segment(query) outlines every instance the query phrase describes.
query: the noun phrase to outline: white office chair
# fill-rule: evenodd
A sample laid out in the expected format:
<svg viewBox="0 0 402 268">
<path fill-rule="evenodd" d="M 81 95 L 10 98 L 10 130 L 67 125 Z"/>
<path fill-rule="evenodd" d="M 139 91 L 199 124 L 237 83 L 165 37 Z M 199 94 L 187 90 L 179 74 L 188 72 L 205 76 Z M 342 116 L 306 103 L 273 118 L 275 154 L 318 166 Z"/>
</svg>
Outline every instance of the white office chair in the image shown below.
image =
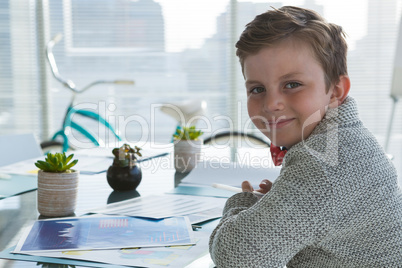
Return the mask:
<svg viewBox="0 0 402 268">
<path fill-rule="evenodd" d="M 32 132 L 27 134 L 7 135 L 0 135 L 0 167 L 17 162 L 38 157 L 42 156 L 43 153 L 38 142 Z"/>
<path fill-rule="evenodd" d="M 389 123 L 387 131 L 385 144 L 384 148 L 387 153 L 391 134 L 395 110 L 396 105 L 399 99 L 402 95 L 402 17 L 400 21 L 399 31 L 397 43 L 394 63 L 393 74 L 391 89 L 391 93 L 390 95 L 393 101 L 392 109 Z"/>
</svg>

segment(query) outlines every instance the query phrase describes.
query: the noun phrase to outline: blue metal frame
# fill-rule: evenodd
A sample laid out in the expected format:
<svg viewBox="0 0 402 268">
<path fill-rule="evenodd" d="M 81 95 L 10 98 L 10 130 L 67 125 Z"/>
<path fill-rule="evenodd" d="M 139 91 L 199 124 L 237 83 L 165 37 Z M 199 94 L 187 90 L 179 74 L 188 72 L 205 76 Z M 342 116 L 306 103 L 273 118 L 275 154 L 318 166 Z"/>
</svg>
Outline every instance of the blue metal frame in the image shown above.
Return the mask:
<svg viewBox="0 0 402 268">
<path fill-rule="evenodd" d="M 58 131 L 53 135 L 52 140 L 56 140 L 57 137 L 61 136 L 63 140 L 63 152 L 66 152 L 69 148 L 69 140 L 65 130 L 69 127 L 76 130 L 90 140 L 95 146 L 99 146 L 99 143 L 96 137 L 93 135 L 83 127 L 77 123 L 72 121 L 72 116 L 75 114 L 79 114 L 85 117 L 95 120 L 103 125 L 109 129 L 119 141 L 122 141 L 121 137 L 117 134 L 112 125 L 108 122 L 100 115 L 94 112 L 86 110 L 79 110 L 75 109 L 70 105 L 67 110 L 62 129 Z"/>
</svg>

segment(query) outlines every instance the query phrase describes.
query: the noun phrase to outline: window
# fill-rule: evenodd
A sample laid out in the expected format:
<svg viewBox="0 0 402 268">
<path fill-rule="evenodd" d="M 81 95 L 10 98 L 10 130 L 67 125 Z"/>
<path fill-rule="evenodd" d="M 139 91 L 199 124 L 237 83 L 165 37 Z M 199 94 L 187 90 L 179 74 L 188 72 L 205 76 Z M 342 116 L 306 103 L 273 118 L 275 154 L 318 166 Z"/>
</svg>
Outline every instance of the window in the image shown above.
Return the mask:
<svg viewBox="0 0 402 268">
<path fill-rule="evenodd" d="M 133 79 L 136 85 L 99 85 L 76 97 L 78 107 L 90 109 L 106 116 L 128 141 L 150 140 L 160 142 L 169 142 L 176 125 L 175 120 L 159 110 L 161 104 L 201 98 L 207 102 L 211 128 L 209 133 L 224 128 L 251 129 L 246 110 L 244 83 L 238 62 L 234 55 L 234 44 L 246 23 L 271 6 L 298 5 L 313 9 L 324 15 L 327 20 L 341 25 L 348 35 L 349 51 L 349 72 L 352 83 L 351 94 L 358 101 L 360 117 L 381 143 L 384 143 L 391 109 L 390 91 L 394 56 L 402 4 L 402 0 L 362 0 L 348 1 L 300 0 L 276 2 L 221 0 L 188 1 L 184 0 L 101 0 L 95 1 L 63 0 L 41 1 L 25 0 L 0 2 L 0 58 L 0 134 L 33 132 L 43 140 L 48 139 L 61 125 L 63 114 L 71 98 L 72 94 L 52 77 L 43 53 L 44 44 L 57 33 L 63 33 L 63 38 L 53 49 L 61 75 L 75 82 L 78 88 L 98 79 Z M 395 156 L 394 163 L 401 174 L 402 167 L 402 108 L 399 104 L 396 109 L 389 153 Z M 91 122 L 79 121 L 100 135 L 108 135 Z M 201 126 L 207 127 L 207 122 L 200 122 Z"/>
</svg>

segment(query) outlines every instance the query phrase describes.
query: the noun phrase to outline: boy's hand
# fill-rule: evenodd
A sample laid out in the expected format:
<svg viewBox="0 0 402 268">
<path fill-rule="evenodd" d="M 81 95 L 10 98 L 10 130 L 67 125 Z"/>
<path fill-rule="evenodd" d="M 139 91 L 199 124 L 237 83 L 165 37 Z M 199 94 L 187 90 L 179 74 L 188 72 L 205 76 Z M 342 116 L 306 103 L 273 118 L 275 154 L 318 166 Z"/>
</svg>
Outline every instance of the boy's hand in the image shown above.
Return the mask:
<svg viewBox="0 0 402 268">
<path fill-rule="evenodd" d="M 260 189 L 257 190 L 255 190 L 264 194 L 268 193 L 272 187 L 272 182 L 267 179 L 264 179 L 259 185 Z"/>
<path fill-rule="evenodd" d="M 259 185 L 260 189 L 257 189 L 256 191 L 261 193 L 264 194 L 268 193 L 272 186 L 272 182 L 266 179 L 264 179 Z M 253 192 L 254 190 L 251 184 L 247 181 L 243 181 L 241 186 L 243 192 Z"/>
<path fill-rule="evenodd" d="M 247 181 L 243 181 L 241 185 L 242 191 L 245 192 L 253 192 L 254 190 L 251 184 Z"/>
</svg>

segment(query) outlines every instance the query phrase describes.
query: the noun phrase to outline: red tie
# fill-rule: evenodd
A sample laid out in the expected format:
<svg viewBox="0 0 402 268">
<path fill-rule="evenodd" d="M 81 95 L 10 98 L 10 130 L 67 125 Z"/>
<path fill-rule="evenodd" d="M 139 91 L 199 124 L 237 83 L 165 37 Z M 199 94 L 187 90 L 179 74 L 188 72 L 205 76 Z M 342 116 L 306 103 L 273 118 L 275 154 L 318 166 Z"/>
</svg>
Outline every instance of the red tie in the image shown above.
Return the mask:
<svg viewBox="0 0 402 268">
<path fill-rule="evenodd" d="M 276 146 L 271 143 L 270 148 L 271 155 L 275 166 L 279 166 L 282 164 L 283 160 L 284 157 L 287 151 L 286 148 L 281 149 L 280 147 Z"/>
</svg>

